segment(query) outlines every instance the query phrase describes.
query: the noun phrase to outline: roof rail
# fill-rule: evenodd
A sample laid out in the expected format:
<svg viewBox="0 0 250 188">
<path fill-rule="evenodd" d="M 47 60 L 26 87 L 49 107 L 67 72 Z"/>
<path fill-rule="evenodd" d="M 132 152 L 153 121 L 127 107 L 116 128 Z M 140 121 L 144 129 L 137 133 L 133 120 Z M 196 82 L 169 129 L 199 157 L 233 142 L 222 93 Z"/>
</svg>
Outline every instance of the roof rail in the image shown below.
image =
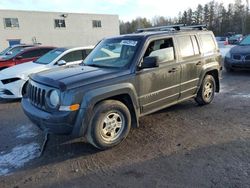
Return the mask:
<svg viewBox="0 0 250 188">
<path fill-rule="evenodd" d="M 143 28 L 137 29 L 136 33 L 139 33 L 149 31 L 166 31 L 166 30 L 170 31 L 174 29 L 175 30 L 180 30 L 180 28 L 186 26 L 183 24 L 179 24 L 177 25 L 173 25 L 163 26 L 157 27 Z"/>
<path fill-rule="evenodd" d="M 207 25 L 203 24 L 205 25 L 193 25 L 187 26 L 184 24 L 177 24 L 179 25 L 175 25 L 163 26 L 157 27 L 143 28 L 137 29 L 136 33 L 146 32 L 149 31 L 174 31 L 187 30 L 191 29 L 190 30 L 198 29 L 196 30 L 205 30 L 207 29 Z"/>
<path fill-rule="evenodd" d="M 207 29 L 207 25 L 205 24 L 201 25 L 195 25 L 185 26 L 184 29 L 192 29 L 205 30 Z"/>
</svg>

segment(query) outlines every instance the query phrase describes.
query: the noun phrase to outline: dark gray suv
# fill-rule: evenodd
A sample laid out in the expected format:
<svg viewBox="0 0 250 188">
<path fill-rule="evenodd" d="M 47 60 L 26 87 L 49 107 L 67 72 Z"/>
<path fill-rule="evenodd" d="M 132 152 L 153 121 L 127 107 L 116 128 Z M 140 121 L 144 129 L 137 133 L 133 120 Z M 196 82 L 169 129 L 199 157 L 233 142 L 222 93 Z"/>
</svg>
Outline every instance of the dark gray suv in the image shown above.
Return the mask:
<svg viewBox="0 0 250 188">
<path fill-rule="evenodd" d="M 22 106 L 27 116 L 44 131 L 56 134 L 70 134 L 76 137 L 86 136 L 91 144 L 100 149 L 107 149 L 120 143 L 128 134 L 131 126 L 138 127 L 140 117 L 181 102 L 193 98 L 202 106 L 212 102 L 215 92 L 219 92 L 220 85 L 221 57 L 216 41 L 212 32 L 207 30 L 202 26 L 183 27 L 179 26 L 169 26 L 167 27 L 143 29 L 134 34 L 124 35 L 105 39 L 100 42 L 81 65 L 68 66 L 39 73 L 31 76 L 22 102 Z"/>
</svg>

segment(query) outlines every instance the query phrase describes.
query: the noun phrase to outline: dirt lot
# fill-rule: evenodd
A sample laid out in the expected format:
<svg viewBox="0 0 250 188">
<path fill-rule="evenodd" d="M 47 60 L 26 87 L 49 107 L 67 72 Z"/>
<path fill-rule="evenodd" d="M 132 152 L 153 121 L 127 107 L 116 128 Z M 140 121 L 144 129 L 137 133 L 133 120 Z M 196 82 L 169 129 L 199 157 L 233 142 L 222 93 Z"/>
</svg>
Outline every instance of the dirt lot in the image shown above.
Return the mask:
<svg viewBox="0 0 250 188">
<path fill-rule="evenodd" d="M 119 146 L 110 150 L 101 152 L 95 149 L 83 140 L 71 140 L 66 137 L 50 137 L 47 148 L 43 156 L 38 158 L 40 144 L 43 140 L 43 135 L 36 127 L 32 125 L 22 112 L 19 102 L 0 104 L 0 115 L 1 119 L 0 134 L 0 187 L 118 187 L 219 187 L 250 187 L 250 72 L 237 72 L 229 74 L 224 72 L 223 76 L 221 93 L 217 94 L 213 103 L 203 107 L 198 106 L 192 100 L 142 118 L 140 122 L 141 127 L 131 131 L 127 139 Z"/>
</svg>

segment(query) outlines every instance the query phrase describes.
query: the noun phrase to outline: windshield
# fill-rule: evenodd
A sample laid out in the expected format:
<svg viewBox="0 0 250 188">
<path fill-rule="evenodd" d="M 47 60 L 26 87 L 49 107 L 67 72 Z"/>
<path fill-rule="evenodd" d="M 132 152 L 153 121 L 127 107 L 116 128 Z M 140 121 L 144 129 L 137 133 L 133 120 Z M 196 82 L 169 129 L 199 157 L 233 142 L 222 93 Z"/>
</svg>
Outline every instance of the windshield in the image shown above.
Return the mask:
<svg viewBox="0 0 250 188">
<path fill-rule="evenodd" d="M 0 51 L 0 55 L 4 55 L 12 48 L 10 47 L 7 48 L 1 52 Z"/>
<path fill-rule="evenodd" d="M 67 50 L 63 48 L 59 48 L 61 49 L 56 49 L 49 52 L 37 59 L 34 63 L 43 64 L 49 64 L 62 54 L 62 53 Z"/>
<path fill-rule="evenodd" d="M 246 37 L 240 42 L 240 45 L 250 45 L 250 35 Z"/>
<path fill-rule="evenodd" d="M 3 55 L 8 57 L 6 58 L 11 58 L 18 54 L 24 47 L 20 46 L 16 47 L 9 47 L 0 53 L 0 55 Z"/>
<path fill-rule="evenodd" d="M 108 39 L 103 41 L 90 53 L 90 55 L 84 60 L 84 64 L 90 66 L 102 67 L 121 68 L 126 66 L 130 64 L 131 61 L 134 57 L 136 52 L 139 45 L 139 41 L 138 40 L 124 39 Z"/>
</svg>

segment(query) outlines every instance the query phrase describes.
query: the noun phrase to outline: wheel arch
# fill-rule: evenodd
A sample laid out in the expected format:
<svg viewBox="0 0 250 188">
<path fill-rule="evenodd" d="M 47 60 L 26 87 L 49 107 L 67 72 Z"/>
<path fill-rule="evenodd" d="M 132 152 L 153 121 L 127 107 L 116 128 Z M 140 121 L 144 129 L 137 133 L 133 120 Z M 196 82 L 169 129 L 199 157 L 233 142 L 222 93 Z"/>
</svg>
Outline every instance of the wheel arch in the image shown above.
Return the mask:
<svg viewBox="0 0 250 188">
<path fill-rule="evenodd" d="M 203 73 L 199 82 L 199 86 L 197 91 L 197 93 L 200 88 L 202 84 L 202 82 L 206 75 L 210 75 L 214 77 L 216 86 L 215 91 L 216 92 L 218 93 L 220 90 L 220 74 L 217 68 L 214 68 L 212 67 L 204 71 L 203 72 Z"/>
<path fill-rule="evenodd" d="M 95 106 L 102 102 L 106 100 L 117 100 L 121 102 L 126 105 L 129 110 L 131 114 L 131 118 L 132 127 L 138 127 L 139 125 L 139 117 L 140 111 L 138 99 L 136 91 L 133 85 L 129 83 L 123 83 L 125 84 L 120 84 L 94 89 L 84 94 L 81 104 L 81 108 L 78 115 L 76 126 L 73 131 L 73 134 L 82 136 L 86 134 L 87 128 L 88 128 L 92 118 L 92 113 Z"/>
</svg>

